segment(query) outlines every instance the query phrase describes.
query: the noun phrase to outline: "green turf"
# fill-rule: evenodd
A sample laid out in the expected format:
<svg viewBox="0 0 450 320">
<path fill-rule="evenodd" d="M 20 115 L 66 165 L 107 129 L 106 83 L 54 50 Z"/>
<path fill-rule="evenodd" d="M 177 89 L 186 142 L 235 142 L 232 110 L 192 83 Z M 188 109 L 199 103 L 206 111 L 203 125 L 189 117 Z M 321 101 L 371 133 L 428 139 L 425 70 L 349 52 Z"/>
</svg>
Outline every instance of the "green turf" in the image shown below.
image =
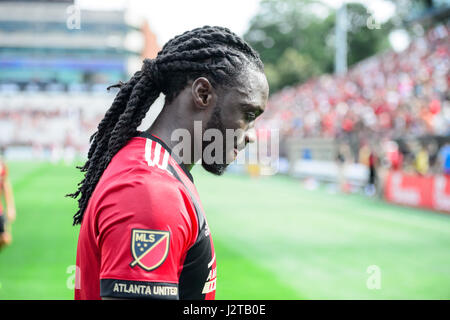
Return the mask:
<svg viewBox="0 0 450 320">
<path fill-rule="evenodd" d="M 212 232 L 220 239 L 227 239 L 230 248 L 277 275 L 279 280 L 295 289 L 298 295 L 306 299 L 450 299 L 450 215 L 386 204 L 381 201 L 358 195 L 328 194 L 325 190 L 307 191 L 298 181 L 283 177 L 268 177 L 254 180 L 230 175 L 220 178 L 205 176 L 196 183 L 204 200 Z M 371 274 L 367 273 L 368 266 L 376 265 L 380 272 L 380 289 L 368 289 L 367 282 Z"/>
<path fill-rule="evenodd" d="M 78 176 L 76 171 L 69 167 L 35 163 L 9 164 L 9 169 L 13 185 L 17 212 L 17 219 L 13 226 L 13 244 L 0 252 L 0 299 L 69 299 L 73 297 L 73 292 L 67 288 L 66 282 L 71 274 L 66 273 L 68 267 L 75 264 L 75 253 L 78 228 L 71 227 L 71 214 L 74 208 L 74 201 L 64 198 L 64 194 L 72 190 Z"/>
<path fill-rule="evenodd" d="M 195 168 L 194 177 L 207 214 L 215 245 L 218 268 L 217 299 L 224 299 L 427 299 L 450 299 L 450 215 L 395 206 L 357 195 L 328 194 L 325 190 L 308 191 L 296 180 L 283 177 L 274 177 L 258 179 L 231 175 L 216 178 Z M 13 229 L 14 240 L 12 245 L 0 252 L 0 299 L 71 299 L 74 292 L 66 287 L 74 280 L 68 268 L 75 264 L 76 241 L 79 228 L 71 227 L 71 217 L 75 209 L 75 201 L 63 197 L 65 193 L 72 192 L 81 175 L 73 167 L 38 163 L 13 163 L 9 165 L 15 194 L 18 217 Z M 366 283 L 369 277 L 367 269 L 371 264 L 380 267 L 381 289 L 368 289 Z"/>
</svg>

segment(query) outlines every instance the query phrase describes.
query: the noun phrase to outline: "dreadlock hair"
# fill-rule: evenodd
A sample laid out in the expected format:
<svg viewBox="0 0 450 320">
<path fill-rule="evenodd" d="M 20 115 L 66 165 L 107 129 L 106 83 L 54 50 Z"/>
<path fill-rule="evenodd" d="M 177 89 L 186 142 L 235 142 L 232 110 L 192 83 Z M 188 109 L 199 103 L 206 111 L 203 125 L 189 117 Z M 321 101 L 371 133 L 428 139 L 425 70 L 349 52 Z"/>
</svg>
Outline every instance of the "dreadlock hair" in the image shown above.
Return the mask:
<svg viewBox="0 0 450 320">
<path fill-rule="evenodd" d="M 112 104 L 99 124 L 97 130 L 90 138 L 90 147 L 85 164 L 77 168 L 84 173 L 84 177 L 78 185 L 78 190 L 67 197 L 78 198 L 78 209 L 73 218 L 73 225 L 80 224 L 90 198 L 101 176 L 115 154 L 134 136 L 138 133 L 137 129 L 153 102 L 163 93 L 166 98 L 166 104 L 171 102 L 187 84 L 189 80 L 204 76 L 215 86 L 237 86 L 238 76 L 247 65 L 263 72 L 264 68 L 259 56 L 247 43 L 227 28 L 215 26 L 204 26 L 184 33 L 175 37 L 166 43 L 155 59 L 145 59 L 141 70 L 136 72 L 128 82 L 110 86 L 120 88 Z"/>
</svg>

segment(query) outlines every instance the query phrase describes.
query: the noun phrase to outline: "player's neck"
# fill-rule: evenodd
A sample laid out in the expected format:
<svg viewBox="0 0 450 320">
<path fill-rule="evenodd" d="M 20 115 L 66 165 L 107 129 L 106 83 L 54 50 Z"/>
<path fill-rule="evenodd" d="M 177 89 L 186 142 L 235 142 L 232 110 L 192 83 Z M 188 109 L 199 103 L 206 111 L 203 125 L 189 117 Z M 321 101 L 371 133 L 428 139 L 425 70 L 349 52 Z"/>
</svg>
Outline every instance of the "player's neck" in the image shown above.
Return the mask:
<svg viewBox="0 0 450 320">
<path fill-rule="evenodd" d="M 175 106 L 168 106 L 169 108 L 164 107 L 150 128 L 147 129 L 146 132 L 155 136 L 163 141 L 171 150 L 175 152 L 179 151 L 179 146 L 176 146 L 181 142 L 191 148 L 190 152 L 183 152 L 183 155 L 178 155 L 178 157 L 188 170 L 191 170 L 198 159 L 194 159 L 199 157 L 194 157 L 194 130 L 193 121 L 189 121 L 189 119 L 173 112 L 164 112 L 164 109 L 168 110 L 177 110 Z M 173 136 L 174 131 L 179 129 L 183 129 L 185 136 L 183 133 L 183 140 L 172 140 L 180 138 L 178 134 Z M 190 139 L 190 141 L 185 141 L 185 139 Z"/>
</svg>

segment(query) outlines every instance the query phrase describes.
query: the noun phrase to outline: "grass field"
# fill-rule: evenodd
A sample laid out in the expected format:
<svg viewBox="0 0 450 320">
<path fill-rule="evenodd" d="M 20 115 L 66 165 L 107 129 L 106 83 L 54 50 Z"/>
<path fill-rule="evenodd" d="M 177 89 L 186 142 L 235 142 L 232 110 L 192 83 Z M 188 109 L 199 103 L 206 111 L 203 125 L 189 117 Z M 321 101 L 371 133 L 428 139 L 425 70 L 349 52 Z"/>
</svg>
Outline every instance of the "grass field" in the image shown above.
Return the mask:
<svg viewBox="0 0 450 320">
<path fill-rule="evenodd" d="M 450 215 L 389 205 L 378 200 L 356 195 L 329 194 L 324 190 L 305 190 L 298 181 L 282 176 L 256 179 L 232 175 L 214 177 L 195 168 L 194 177 L 206 211 L 216 250 L 218 269 L 217 299 L 450 299 Z M 0 299 L 72 299 L 74 293 L 66 286 L 74 280 L 71 266 L 75 264 L 76 241 L 79 228 L 71 226 L 71 219 L 75 209 L 75 201 L 63 196 L 72 192 L 81 175 L 72 167 L 42 163 L 10 163 L 9 167 L 14 189 L 18 216 L 13 228 L 14 244 L 0 252 Z M 366 282 L 374 277 L 367 272 L 368 266 L 377 266 L 380 289 L 369 289 Z"/>
</svg>

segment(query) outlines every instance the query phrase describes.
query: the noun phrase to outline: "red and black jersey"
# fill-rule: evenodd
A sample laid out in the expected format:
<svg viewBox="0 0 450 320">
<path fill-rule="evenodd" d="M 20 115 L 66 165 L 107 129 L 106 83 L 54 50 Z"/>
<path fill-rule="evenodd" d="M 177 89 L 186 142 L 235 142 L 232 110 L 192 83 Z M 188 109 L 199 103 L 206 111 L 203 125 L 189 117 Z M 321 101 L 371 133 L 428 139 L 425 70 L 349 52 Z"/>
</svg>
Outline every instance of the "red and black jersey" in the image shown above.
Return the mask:
<svg viewBox="0 0 450 320">
<path fill-rule="evenodd" d="M 214 299 L 216 284 L 216 262 L 212 239 L 200 200 L 191 175 L 187 169 L 160 139 L 144 132 L 130 140 L 113 158 L 100 179 L 90 199 L 82 220 L 77 249 L 75 299 L 100 299 L 101 297 L 167 299 Z"/>
</svg>

